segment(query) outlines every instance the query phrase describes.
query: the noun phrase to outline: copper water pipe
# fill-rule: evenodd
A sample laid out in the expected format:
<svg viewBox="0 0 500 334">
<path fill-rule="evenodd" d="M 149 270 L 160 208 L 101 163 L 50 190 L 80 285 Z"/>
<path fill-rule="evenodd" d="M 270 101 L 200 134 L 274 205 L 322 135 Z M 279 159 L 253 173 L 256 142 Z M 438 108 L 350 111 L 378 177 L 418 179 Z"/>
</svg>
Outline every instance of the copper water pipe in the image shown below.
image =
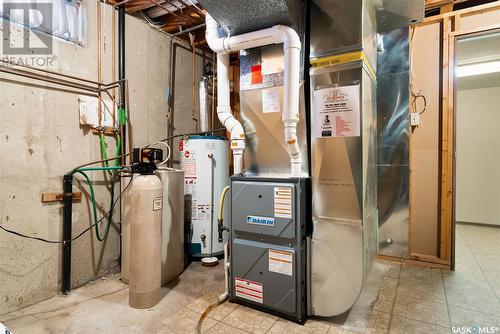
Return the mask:
<svg viewBox="0 0 500 334">
<path fill-rule="evenodd" d="M 216 115 L 215 115 L 216 95 L 216 64 L 215 60 L 216 54 L 214 51 L 212 54 L 212 91 L 211 116 L 211 129 L 214 129 L 215 125 L 215 119 Z"/>
<path fill-rule="evenodd" d="M 56 78 L 26 70 L 24 69 L 37 70 L 42 70 L 31 66 L 19 65 L 18 66 L 23 68 L 17 68 L 0 64 L 0 72 L 32 79 L 50 83 L 62 86 L 69 87 L 84 91 L 95 93 L 96 97 L 98 92 L 106 91 L 110 89 L 116 88 L 121 85 L 125 85 L 126 79 L 120 80 L 106 84 L 102 84 L 100 89 L 98 83 L 95 83 L 96 87 L 85 85 L 80 83 L 59 78 Z M 18 64 L 14 64 L 4 60 L 0 59 L 0 63 L 9 64 L 16 66 Z M 92 81 L 69 76 L 75 80 L 94 82 Z M 42 72 L 53 74 L 58 74 L 51 71 L 43 70 Z M 50 87 L 51 89 L 55 89 L 55 87 Z"/>
<path fill-rule="evenodd" d="M 201 10 L 196 6 L 191 6 L 186 3 L 182 0 L 178 0 L 179 2 L 187 8 L 189 8 L 195 12 L 202 17 L 205 15 L 203 11 Z"/>
<path fill-rule="evenodd" d="M 98 43 L 97 52 L 97 64 L 98 62 L 97 74 L 99 86 L 98 99 L 98 125 L 100 129 L 102 126 L 102 97 L 100 89 L 100 85 L 102 81 L 102 71 L 101 48 L 102 40 L 101 42 L 102 27 L 101 29 L 102 24 L 101 19 L 102 21 L 102 13 L 101 2 L 98 0 L 96 8 L 96 18 L 97 22 L 96 26 L 97 34 L 97 45 Z"/>
<path fill-rule="evenodd" d="M 196 65 L 195 61 L 196 53 L 195 42 L 195 38 L 193 34 L 189 34 L 192 50 L 192 119 L 195 123 L 195 131 L 199 131 L 199 121 L 196 117 L 196 87 L 195 78 L 196 80 L 195 73 L 195 65 Z"/>
<path fill-rule="evenodd" d="M 112 80 L 115 80 L 116 76 L 116 35 L 115 37 L 116 31 L 116 17 L 115 10 L 112 10 Z M 116 91 L 117 90 L 113 89 L 111 98 L 113 103 L 111 104 L 113 105 L 112 112 L 113 122 L 113 126 L 116 127 Z"/>
<path fill-rule="evenodd" d="M 31 78 L 37 80 L 43 81 L 79 89 L 90 91 L 95 93 L 99 92 L 99 88 L 80 84 L 74 82 L 63 80 L 57 78 L 53 78 L 39 74 L 23 70 L 0 65 L 0 72 L 23 76 L 24 77 Z"/>
<path fill-rule="evenodd" d="M 40 68 L 26 65 L 17 63 L 3 59 L 0 59 L 0 63 L 6 64 L 2 66 L 12 66 L 26 68 L 31 70 L 62 77 L 74 80 L 80 81 L 97 85 L 99 85 L 99 82 L 94 81 L 65 74 Z M 101 86 L 106 87 L 115 84 L 119 82 L 119 80 L 117 81 L 106 84 L 101 84 Z"/>
<path fill-rule="evenodd" d="M 182 20 L 182 17 L 174 12 L 171 11 L 161 3 L 155 0 L 149 0 L 149 2 L 150 2 L 161 8 L 169 14 L 170 14 L 179 19 Z M 192 17 L 188 16 L 190 20 L 190 22 L 185 22 L 188 23 L 193 23 L 194 21 L 194 19 Z"/>
</svg>

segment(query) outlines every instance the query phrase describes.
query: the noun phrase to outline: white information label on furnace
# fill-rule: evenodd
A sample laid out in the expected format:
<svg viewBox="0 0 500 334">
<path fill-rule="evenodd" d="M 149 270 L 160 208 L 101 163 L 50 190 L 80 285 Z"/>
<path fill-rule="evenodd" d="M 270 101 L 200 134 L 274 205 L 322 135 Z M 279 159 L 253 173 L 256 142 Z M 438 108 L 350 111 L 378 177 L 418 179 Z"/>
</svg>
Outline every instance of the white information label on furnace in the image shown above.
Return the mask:
<svg viewBox="0 0 500 334">
<path fill-rule="evenodd" d="M 281 112 L 280 101 L 280 87 L 273 87 L 275 88 L 263 89 L 262 92 L 262 107 L 263 113 L 277 113 Z"/>
<path fill-rule="evenodd" d="M 274 187 L 274 216 L 278 218 L 285 218 L 292 219 L 292 187 Z"/>
<path fill-rule="evenodd" d="M 258 303 L 263 303 L 263 285 L 260 283 L 240 278 L 235 276 L 235 296 L 252 301 Z"/>
<path fill-rule="evenodd" d="M 277 250 L 269 249 L 269 271 L 278 273 L 290 276 L 293 276 L 293 253 L 291 252 L 281 251 Z"/>
<path fill-rule="evenodd" d="M 349 85 L 351 86 L 333 87 L 316 90 L 313 95 L 314 103 L 314 117 L 313 134 L 315 138 L 348 137 L 353 137 L 360 136 L 360 85 Z"/>
</svg>

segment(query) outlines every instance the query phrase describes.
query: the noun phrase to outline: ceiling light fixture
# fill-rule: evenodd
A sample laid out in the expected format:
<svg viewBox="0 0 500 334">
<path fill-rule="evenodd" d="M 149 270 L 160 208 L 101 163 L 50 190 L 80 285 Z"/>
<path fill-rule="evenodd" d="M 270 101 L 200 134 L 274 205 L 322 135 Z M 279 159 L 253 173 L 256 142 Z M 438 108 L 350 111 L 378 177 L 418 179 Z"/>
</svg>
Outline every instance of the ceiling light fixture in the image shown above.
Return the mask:
<svg viewBox="0 0 500 334">
<path fill-rule="evenodd" d="M 500 61 L 490 61 L 492 62 L 487 62 L 465 65 L 463 65 L 456 67 L 456 76 L 460 78 L 461 77 L 467 77 L 480 75 L 493 73 L 500 72 Z"/>
</svg>

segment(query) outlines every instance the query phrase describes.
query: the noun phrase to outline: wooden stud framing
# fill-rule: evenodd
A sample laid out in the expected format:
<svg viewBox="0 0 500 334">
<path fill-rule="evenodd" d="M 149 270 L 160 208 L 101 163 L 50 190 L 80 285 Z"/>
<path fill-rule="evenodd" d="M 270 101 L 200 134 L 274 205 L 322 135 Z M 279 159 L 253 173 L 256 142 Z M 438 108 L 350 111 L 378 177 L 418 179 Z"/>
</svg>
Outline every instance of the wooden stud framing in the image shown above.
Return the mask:
<svg viewBox="0 0 500 334">
<path fill-rule="evenodd" d="M 451 261 L 451 247 L 447 247 L 451 244 L 452 238 L 451 234 L 452 230 L 453 200 L 453 153 L 454 149 L 453 142 L 453 89 L 450 90 L 450 86 L 453 87 L 453 60 L 450 35 L 452 31 L 453 17 L 445 17 L 443 20 L 443 49 L 442 60 L 443 66 L 442 70 L 443 74 L 442 91 L 442 126 L 441 130 L 442 134 L 441 151 L 441 166 L 442 170 L 440 179 L 441 183 L 440 209 L 440 250 L 439 255 L 442 260 Z"/>
<path fill-rule="evenodd" d="M 461 21 L 463 17 L 486 13 L 492 11 L 500 11 L 500 1 L 495 2 L 458 11 L 446 13 L 428 18 L 416 26 L 421 26 L 440 22 L 442 26 L 442 76 L 443 80 L 441 89 L 442 97 L 441 106 L 442 110 L 441 139 L 441 161 L 439 206 L 440 204 L 439 225 L 440 236 L 439 241 L 439 258 L 412 254 L 417 260 L 443 265 L 453 266 L 454 218 L 454 184 L 455 118 L 455 82 L 454 75 L 455 43 L 457 37 L 469 34 L 477 33 L 494 29 L 500 29 L 500 25 L 492 27 L 483 27 L 468 31 L 462 29 Z M 434 2 L 440 6 L 448 1 L 431 0 L 427 3 Z"/>
</svg>

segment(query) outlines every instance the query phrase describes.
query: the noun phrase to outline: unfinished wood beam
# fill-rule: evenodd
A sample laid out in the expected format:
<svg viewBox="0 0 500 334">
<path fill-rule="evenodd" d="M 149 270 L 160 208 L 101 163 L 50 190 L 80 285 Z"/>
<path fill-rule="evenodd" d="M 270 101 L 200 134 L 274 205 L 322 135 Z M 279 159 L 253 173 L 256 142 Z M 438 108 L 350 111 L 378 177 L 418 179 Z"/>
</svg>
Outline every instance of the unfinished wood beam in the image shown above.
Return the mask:
<svg viewBox="0 0 500 334">
<path fill-rule="evenodd" d="M 452 12 L 454 7 L 454 3 L 452 2 L 441 6 L 440 9 L 440 14 L 443 14 L 447 13 Z"/>
<path fill-rule="evenodd" d="M 64 193 L 56 192 L 46 192 L 42 193 L 42 203 L 55 202 L 59 202 L 63 201 Z M 73 197 L 73 201 L 80 201 L 82 198 L 82 193 L 80 192 L 74 192 L 72 193 Z"/>
</svg>

